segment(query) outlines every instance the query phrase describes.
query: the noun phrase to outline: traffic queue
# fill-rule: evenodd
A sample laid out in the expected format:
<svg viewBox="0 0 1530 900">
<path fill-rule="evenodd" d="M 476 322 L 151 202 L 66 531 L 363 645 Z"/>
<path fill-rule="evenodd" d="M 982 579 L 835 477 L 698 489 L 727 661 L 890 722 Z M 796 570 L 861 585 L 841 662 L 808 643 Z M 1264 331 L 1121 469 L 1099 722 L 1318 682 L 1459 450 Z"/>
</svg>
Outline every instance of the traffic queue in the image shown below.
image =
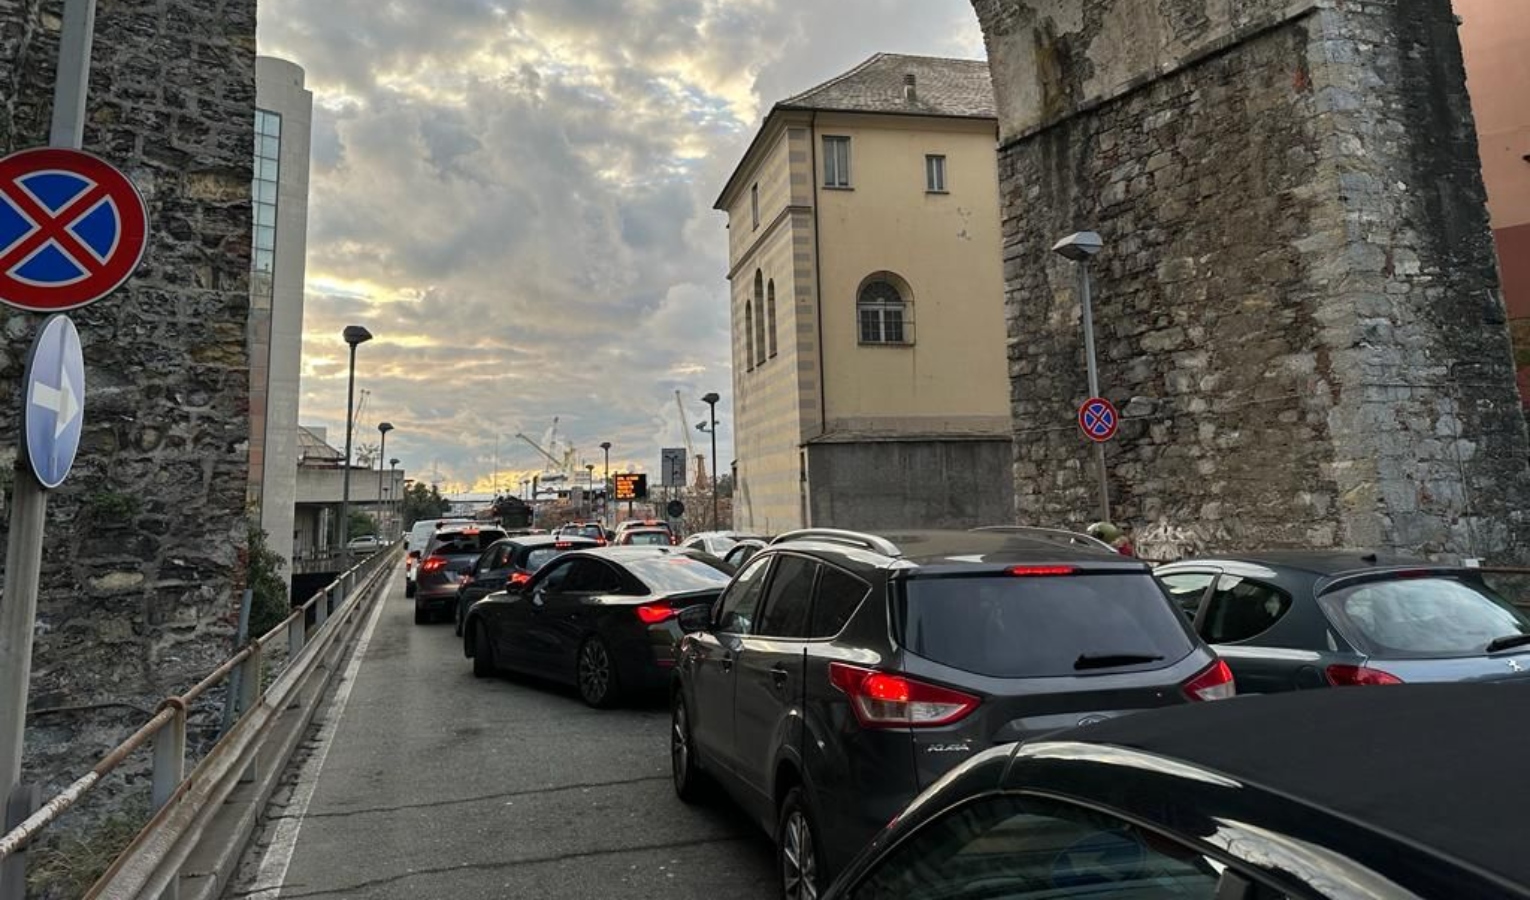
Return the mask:
<svg viewBox="0 0 1530 900">
<path fill-rule="evenodd" d="M 658 701 L 668 705 L 670 769 L 681 802 L 734 804 L 774 842 L 782 898 L 1045 898 L 1530 897 L 1530 871 L 1506 845 L 1524 834 L 1490 809 L 1489 784 L 1515 781 L 1506 757 L 1525 735 L 1519 710 L 1530 694 L 1530 618 L 1495 592 L 1479 569 L 1352 552 L 1268 553 L 1181 561 L 1154 569 L 1097 529 L 1093 534 L 1014 526 L 873 533 L 813 528 L 770 537 L 717 532 L 682 537 L 654 522 L 634 521 L 613 532 L 586 522 L 549 534 L 520 534 L 467 522 L 426 522 L 412 535 L 407 564 L 417 623 L 452 618 L 475 677 L 514 672 L 568 685 L 592 708 Z"/>
</svg>

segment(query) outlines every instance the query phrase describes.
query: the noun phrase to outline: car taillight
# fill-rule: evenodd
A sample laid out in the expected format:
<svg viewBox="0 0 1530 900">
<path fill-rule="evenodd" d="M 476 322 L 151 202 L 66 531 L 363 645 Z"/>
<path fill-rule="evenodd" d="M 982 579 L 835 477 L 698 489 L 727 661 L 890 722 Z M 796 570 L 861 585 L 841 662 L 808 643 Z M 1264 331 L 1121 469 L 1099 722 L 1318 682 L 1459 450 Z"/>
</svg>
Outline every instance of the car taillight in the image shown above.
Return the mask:
<svg viewBox="0 0 1530 900">
<path fill-rule="evenodd" d="M 655 603 L 637 607 L 635 611 L 638 617 L 643 623 L 651 625 L 663 622 L 677 615 L 676 611 L 666 603 Z"/>
<path fill-rule="evenodd" d="M 1327 667 L 1325 671 L 1329 682 L 1336 686 L 1390 685 L 1403 684 L 1403 680 L 1392 674 L 1381 670 L 1367 667 L 1341 664 L 1334 664 Z"/>
<path fill-rule="evenodd" d="M 975 696 L 899 676 L 838 662 L 830 662 L 829 675 L 831 683 L 850 697 L 853 709 L 862 727 L 929 727 L 951 724 L 965 717 L 980 705 L 981 699 Z"/>
<path fill-rule="evenodd" d="M 1065 576 L 1077 574 L 1077 568 L 1069 566 L 1014 566 L 1007 570 L 1007 575 L 1025 577 L 1032 576 Z"/>
<path fill-rule="evenodd" d="M 672 534 L 669 539 L 670 546 L 678 545 L 679 541 L 677 537 Z"/>
<path fill-rule="evenodd" d="M 1220 660 L 1185 683 L 1182 690 L 1191 701 L 1209 701 L 1232 698 L 1236 693 L 1234 677 L 1225 662 Z"/>
<path fill-rule="evenodd" d="M 525 572 L 514 572 L 509 577 L 507 581 L 507 585 L 522 585 L 530 582 L 532 576 Z"/>
<path fill-rule="evenodd" d="M 436 556 L 432 556 L 424 561 L 421 565 L 421 572 L 435 572 L 445 567 L 447 561 L 444 557 Z"/>
</svg>

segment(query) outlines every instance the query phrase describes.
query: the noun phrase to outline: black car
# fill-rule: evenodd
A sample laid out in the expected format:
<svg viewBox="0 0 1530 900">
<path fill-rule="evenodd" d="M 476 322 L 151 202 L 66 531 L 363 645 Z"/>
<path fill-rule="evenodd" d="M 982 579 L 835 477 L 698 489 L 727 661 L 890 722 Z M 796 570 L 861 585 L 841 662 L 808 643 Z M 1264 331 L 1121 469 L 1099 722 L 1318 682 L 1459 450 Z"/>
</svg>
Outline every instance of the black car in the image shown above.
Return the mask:
<svg viewBox="0 0 1530 900">
<path fill-rule="evenodd" d="M 711 623 L 684 638 L 672 699 L 672 761 L 676 792 L 687 801 L 698 796 L 707 775 L 722 783 L 754 819 L 775 836 L 787 885 L 805 876 L 818 889 L 916 795 L 969 757 L 991 747 L 1143 709 L 1232 696 L 1229 671 L 1196 636 L 1143 563 L 1114 554 L 1003 532 L 916 532 L 883 536 L 813 529 L 782 535 L 741 569 L 717 604 Z M 793 853 L 805 842 L 817 847 L 815 872 L 794 871 Z"/>
<path fill-rule="evenodd" d="M 539 535 L 525 535 L 495 542 L 482 554 L 459 583 L 456 608 L 456 634 L 460 637 L 467 610 L 472 604 L 488 595 L 505 589 L 510 585 L 525 584 L 540 567 L 565 552 L 577 549 L 589 549 L 600 545 L 593 539 L 569 536 Z"/>
<path fill-rule="evenodd" d="M 1197 631 L 1231 667 L 1241 693 L 1262 693 L 1333 686 L 1442 681 L 1488 681 L 1530 676 L 1530 618 L 1490 590 L 1479 570 L 1353 552 L 1296 552 L 1292 551 L 1186 561 L 1162 567 L 1156 573 L 1195 624 Z"/>
<path fill-rule="evenodd" d="M 443 613 L 450 615 L 456 603 L 458 585 L 489 546 L 506 537 L 503 528 L 472 525 L 447 525 L 432 533 L 424 546 L 416 577 L 416 586 L 414 596 L 416 624 L 425 624 Z"/>
<path fill-rule="evenodd" d="M 605 527 L 599 522 L 573 522 L 559 527 L 554 534 L 560 537 L 574 537 L 587 538 L 602 546 L 610 542 L 611 536 Z"/>
<path fill-rule="evenodd" d="M 610 547 L 566 553 L 541 568 L 528 583 L 482 598 L 469 609 L 464 623 L 464 651 L 473 661 L 473 674 L 484 678 L 506 668 L 575 685 L 582 699 L 592 707 L 610 707 L 630 693 L 667 688 L 675 661 L 675 648 L 683 634 L 682 617 L 692 610 L 705 614 L 729 580 L 729 571 L 713 558 L 668 547 Z"/>
<path fill-rule="evenodd" d="M 1241 698 L 1229 703 L 1165 710 L 1081 728 L 1018 747 L 995 749 L 969 762 L 903 812 L 824 896 L 837 900 L 896 900 L 900 898 L 1090 898 L 1094 900 L 1284 900 L 1289 897 L 1340 900 L 1501 900 L 1530 897 L 1530 864 L 1520 810 L 1504 791 L 1522 779 L 1523 749 L 1530 740 L 1530 686 L 1438 684 L 1360 691 Z"/>
</svg>

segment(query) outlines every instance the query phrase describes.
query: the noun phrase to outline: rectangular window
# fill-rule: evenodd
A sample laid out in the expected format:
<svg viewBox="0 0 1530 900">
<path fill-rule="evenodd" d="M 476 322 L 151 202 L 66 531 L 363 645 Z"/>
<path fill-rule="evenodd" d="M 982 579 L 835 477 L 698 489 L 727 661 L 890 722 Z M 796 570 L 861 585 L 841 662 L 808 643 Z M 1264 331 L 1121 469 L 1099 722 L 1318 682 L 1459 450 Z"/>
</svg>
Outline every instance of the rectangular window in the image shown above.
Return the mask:
<svg viewBox="0 0 1530 900">
<path fill-rule="evenodd" d="M 850 175 L 850 137 L 825 136 L 823 140 L 824 148 L 824 185 L 828 187 L 847 188 L 851 186 Z"/>
<path fill-rule="evenodd" d="M 860 342 L 864 344 L 905 344 L 904 312 L 902 308 L 891 306 L 863 306 L 860 310 Z"/>
<path fill-rule="evenodd" d="M 946 157 L 942 155 L 926 155 L 926 166 L 927 191 L 933 193 L 945 193 L 947 189 L 946 184 Z"/>
<path fill-rule="evenodd" d="M 759 191 L 758 183 L 751 187 L 752 220 L 754 229 L 758 229 L 760 222 Z"/>
</svg>

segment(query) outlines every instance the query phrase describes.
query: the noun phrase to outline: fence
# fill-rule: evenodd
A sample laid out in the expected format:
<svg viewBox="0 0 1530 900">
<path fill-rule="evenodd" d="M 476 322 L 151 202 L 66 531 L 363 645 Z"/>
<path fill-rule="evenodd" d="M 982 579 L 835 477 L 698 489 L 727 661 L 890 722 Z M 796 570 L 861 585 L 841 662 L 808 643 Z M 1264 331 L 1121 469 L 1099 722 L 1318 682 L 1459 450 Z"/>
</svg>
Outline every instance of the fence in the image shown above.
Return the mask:
<svg viewBox="0 0 1530 900">
<path fill-rule="evenodd" d="M 257 793 L 263 801 L 321 700 L 335 666 L 324 662 L 344 651 L 347 642 L 340 639 L 356 632 L 400 559 L 402 542 L 396 542 L 353 567 L 292 612 L 282 623 L 247 645 L 185 693 L 163 700 L 154 716 L 85 774 L 0 839 L 0 884 L 5 884 L 5 866 L 12 865 L 12 878 L 20 853 L 38 834 L 76 805 L 137 749 L 152 745 L 151 819 L 85 897 L 179 899 L 182 868 L 209 822 L 239 785 L 264 785 Z M 185 773 L 188 710 L 194 702 L 225 681 L 230 685 L 226 703 L 235 704 L 237 718 L 189 774 Z M 263 693 L 264 662 L 285 642 L 287 660 Z M 288 738 L 274 755 L 267 741 L 278 733 Z M 264 802 L 251 804 L 256 813 Z"/>
</svg>

